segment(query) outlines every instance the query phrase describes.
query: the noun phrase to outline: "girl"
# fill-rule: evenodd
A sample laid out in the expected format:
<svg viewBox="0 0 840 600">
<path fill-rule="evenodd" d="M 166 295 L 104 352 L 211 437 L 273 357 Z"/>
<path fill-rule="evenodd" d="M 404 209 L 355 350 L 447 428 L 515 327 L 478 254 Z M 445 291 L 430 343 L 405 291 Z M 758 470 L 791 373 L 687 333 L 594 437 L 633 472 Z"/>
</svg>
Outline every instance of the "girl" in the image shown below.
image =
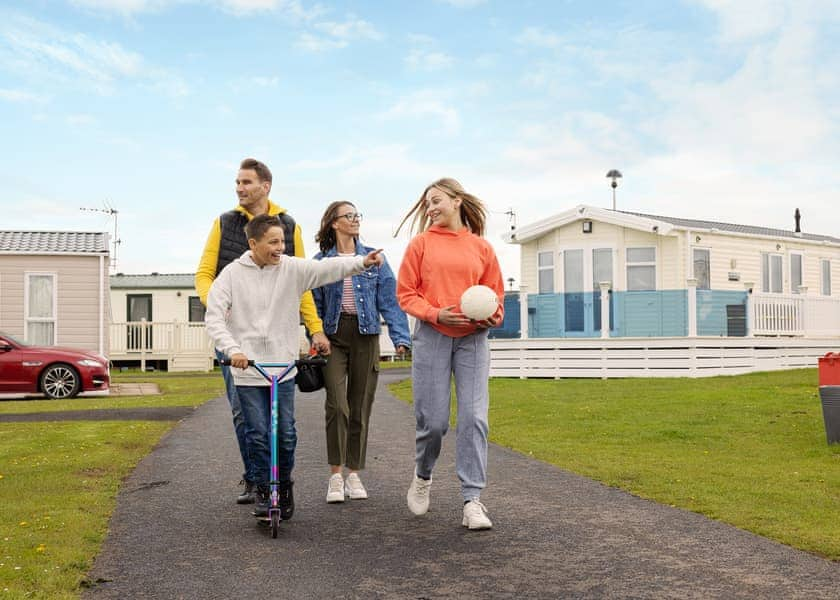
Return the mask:
<svg viewBox="0 0 840 600">
<path fill-rule="evenodd" d="M 344 502 L 345 498 L 364 499 L 368 494 L 358 475 L 365 465 L 369 419 L 378 379 L 380 315 L 385 319 L 390 337 L 399 356 L 403 355 L 410 346 L 407 318 L 396 302 L 395 279 L 389 265 L 385 262 L 380 266 L 312 291 L 316 306 L 331 345 L 331 356 L 324 370 L 326 393 L 325 413 L 327 452 L 331 472 L 326 499 L 328 503 Z M 358 241 L 361 216 L 350 202 L 332 202 L 325 211 L 316 240 L 322 250 L 313 258 L 365 256 L 370 251 Z M 345 464 L 349 472 L 345 481 L 341 473 Z"/>
<path fill-rule="evenodd" d="M 457 404 L 456 469 L 464 502 L 462 524 L 470 529 L 488 529 L 492 527 L 486 508 L 480 501 L 480 494 L 486 483 L 486 470 L 489 396 L 488 389 L 489 365 L 488 328 L 499 324 L 503 317 L 503 280 L 494 250 L 484 238 L 486 212 L 481 200 L 465 191 L 455 179 L 443 178 L 429 185 L 401 223 L 397 231 L 412 217 L 412 229 L 421 231 L 409 243 L 398 274 L 397 295 L 402 310 L 417 318 L 413 339 L 412 379 L 416 424 L 415 473 L 407 495 L 409 510 L 420 516 L 428 511 L 433 469 L 449 424 L 451 375 L 455 378 Z M 473 321 L 460 312 L 459 299 L 464 290 L 476 284 L 486 285 L 495 291 L 500 303 L 496 312 L 485 321 Z"/>
</svg>

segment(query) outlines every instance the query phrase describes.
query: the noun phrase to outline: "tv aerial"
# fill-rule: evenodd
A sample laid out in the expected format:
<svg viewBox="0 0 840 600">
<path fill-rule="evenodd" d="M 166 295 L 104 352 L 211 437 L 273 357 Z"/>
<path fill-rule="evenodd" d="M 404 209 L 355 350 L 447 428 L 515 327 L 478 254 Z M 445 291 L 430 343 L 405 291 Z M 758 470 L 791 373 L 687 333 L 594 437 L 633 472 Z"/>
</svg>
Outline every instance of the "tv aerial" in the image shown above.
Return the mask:
<svg viewBox="0 0 840 600">
<path fill-rule="evenodd" d="M 106 201 L 103 202 L 104 208 L 98 208 L 80 207 L 80 211 L 104 213 L 113 218 L 113 231 L 112 244 L 113 248 L 111 256 L 110 267 L 115 270 L 117 265 L 117 251 L 121 241 L 118 236 L 118 210 L 114 208 Z"/>
</svg>

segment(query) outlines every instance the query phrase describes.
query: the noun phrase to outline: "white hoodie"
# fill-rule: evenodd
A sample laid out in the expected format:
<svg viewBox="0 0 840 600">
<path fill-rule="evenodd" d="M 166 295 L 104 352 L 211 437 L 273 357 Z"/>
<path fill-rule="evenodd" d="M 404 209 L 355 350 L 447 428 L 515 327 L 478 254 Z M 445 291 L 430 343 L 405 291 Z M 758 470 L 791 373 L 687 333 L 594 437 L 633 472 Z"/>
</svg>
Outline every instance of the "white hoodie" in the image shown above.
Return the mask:
<svg viewBox="0 0 840 600">
<path fill-rule="evenodd" d="M 216 348 L 229 357 L 240 352 L 256 362 L 275 362 L 290 363 L 299 358 L 300 297 L 304 292 L 364 271 L 364 256 L 330 258 L 319 261 L 283 255 L 278 265 L 267 265 L 261 268 L 253 260 L 250 250 L 222 270 L 209 290 L 205 320 L 206 329 Z M 266 386 L 270 383 L 253 368 L 243 370 L 231 367 L 236 385 Z M 297 372 L 293 369 L 283 380 L 288 380 Z M 275 368 L 266 370 L 278 374 L 283 370 Z"/>
</svg>

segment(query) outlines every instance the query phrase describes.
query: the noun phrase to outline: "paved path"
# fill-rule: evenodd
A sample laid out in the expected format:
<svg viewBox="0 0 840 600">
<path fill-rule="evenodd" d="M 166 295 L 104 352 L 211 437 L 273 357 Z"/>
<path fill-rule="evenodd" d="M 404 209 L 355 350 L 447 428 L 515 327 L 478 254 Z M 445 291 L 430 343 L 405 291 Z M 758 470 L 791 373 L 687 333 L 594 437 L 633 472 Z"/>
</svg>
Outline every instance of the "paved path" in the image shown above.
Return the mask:
<svg viewBox="0 0 840 600">
<path fill-rule="evenodd" d="M 277 540 L 249 515 L 250 508 L 233 504 L 240 466 L 225 398 L 210 401 L 177 426 L 139 466 L 124 485 L 104 548 L 91 573 L 92 587 L 82 596 L 87 599 L 376 598 L 412 599 L 465 598 L 840 598 L 840 566 L 691 513 L 646 501 L 492 445 L 489 457 L 489 485 L 483 496 L 496 526 L 491 531 L 470 532 L 460 526 L 461 502 L 454 473 L 453 434 L 448 435 L 432 489 L 432 511 L 416 518 L 405 507 L 404 495 L 413 469 L 413 410 L 388 394 L 384 385 L 405 374 L 383 371 L 374 413 L 365 482 L 371 499 L 327 506 L 321 394 L 297 395 L 299 437 L 295 517 L 282 525 Z"/>
</svg>

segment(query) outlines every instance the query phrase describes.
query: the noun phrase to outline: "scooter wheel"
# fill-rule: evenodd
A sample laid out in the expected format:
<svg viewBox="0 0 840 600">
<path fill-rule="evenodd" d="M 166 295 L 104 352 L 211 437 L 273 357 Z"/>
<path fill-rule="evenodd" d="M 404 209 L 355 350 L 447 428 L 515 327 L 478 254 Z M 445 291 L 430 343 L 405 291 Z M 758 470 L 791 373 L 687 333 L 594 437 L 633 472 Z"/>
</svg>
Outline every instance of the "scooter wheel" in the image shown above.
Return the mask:
<svg viewBox="0 0 840 600">
<path fill-rule="evenodd" d="M 276 512 L 271 514 L 271 530 L 272 538 L 277 538 L 279 528 L 280 524 L 280 515 Z"/>
</svg>

